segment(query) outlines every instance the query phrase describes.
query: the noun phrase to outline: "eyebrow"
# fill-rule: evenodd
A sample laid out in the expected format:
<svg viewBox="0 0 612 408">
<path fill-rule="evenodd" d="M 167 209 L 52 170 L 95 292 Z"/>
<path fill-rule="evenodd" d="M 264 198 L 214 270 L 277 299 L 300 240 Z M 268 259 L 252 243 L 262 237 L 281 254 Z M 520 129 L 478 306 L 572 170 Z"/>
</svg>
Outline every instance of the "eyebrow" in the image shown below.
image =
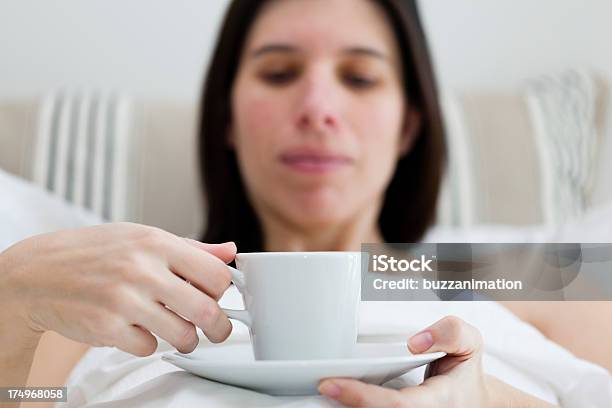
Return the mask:
<svg viewBox="0 0 612 408">
<path fill-rule="evenodd" d="M 388 56 L 382 52 L 374 48 L 366 47 L 351 47 L 344 50 L 343 53 L 351 55 L 359 55 L 368 56 L 384 60 L 389 60 Z"/>
<path fill-rule="evenodd" d="M 256 58 L 266 54 L 273 53 L 296 53 L 299 51 L 296 47 L 286 44 L 269 44 L 258 48 L 251 53 L 251 58 Z"/>
<path fill-rule="evenodd" d="M 279 53 L 290 54 L 297 53 L 300 51 L 297 47 L 287 44 L 275 43 L 273 44 L 268 44 L 255 49 L 251 54 L 251 58 L 257 58 L 269 53 Z M 343 54 L 352 55 L 358 55 L 367 56 L 383 60 L 389 60 L 388 56 L 384 53 L 374 48 L 368 47 L 357 46 L 355 47 L 348 47 L 342 51 Z"/>
</svg>

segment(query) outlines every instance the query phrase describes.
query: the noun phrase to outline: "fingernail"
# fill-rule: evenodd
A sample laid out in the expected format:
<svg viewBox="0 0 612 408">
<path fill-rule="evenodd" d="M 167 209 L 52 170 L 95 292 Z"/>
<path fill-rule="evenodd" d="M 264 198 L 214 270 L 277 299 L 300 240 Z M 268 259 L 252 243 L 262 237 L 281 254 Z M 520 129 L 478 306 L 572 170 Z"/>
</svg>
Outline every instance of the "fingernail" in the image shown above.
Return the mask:
<svg viewBox="0 0 612 408">
<path fill-rule="evenodd" d="M 409 340 L 409 344 L 412 351 L 416 353 L 420 353 L 425 351 L 429 349 L 433 344 L 433 337 L 429 331 L 425 331 L 415 335 Z"/>
<path fill-rule="evenodd" d="M 230 241 L 228 242 L 222 243 L 222 245 L 232 247 L 235 251 L 237 248 L 237 247 L 235 243 L 236 242 Z"/>
<path fill-rule="evenodd" d="M 341 394 L 341 390 L 340 386 L 332 381 L 324 381 L 319 387 L 319 391 L 321 394 L 331 398 L 336 398 Z"/>
</svg>

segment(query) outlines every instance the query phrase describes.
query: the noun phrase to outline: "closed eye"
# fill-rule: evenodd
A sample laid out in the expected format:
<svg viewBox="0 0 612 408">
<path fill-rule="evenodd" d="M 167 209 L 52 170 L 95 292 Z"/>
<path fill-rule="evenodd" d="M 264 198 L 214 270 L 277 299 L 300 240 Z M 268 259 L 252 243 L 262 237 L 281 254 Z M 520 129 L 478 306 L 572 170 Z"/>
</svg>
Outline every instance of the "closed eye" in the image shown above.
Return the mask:
<svg viewBox="0 0 612 408">
<path fill-rule="evenodd" d="M 377 82 L 370 78 L 364 76 L 354 75 L 344 75 L 343 81 L 349 86 L 356 89 L 366 89 L 374 86 Z"/>
<path fill-rule="evenodd" d="M 298 74 L 296 70 L 280 70 L 274 71 L 265 72 L 261 74 L 262 79 L 266 82 L 273 85 L 283 85 L 289 83 L 296 78 Z"/>
</svg>

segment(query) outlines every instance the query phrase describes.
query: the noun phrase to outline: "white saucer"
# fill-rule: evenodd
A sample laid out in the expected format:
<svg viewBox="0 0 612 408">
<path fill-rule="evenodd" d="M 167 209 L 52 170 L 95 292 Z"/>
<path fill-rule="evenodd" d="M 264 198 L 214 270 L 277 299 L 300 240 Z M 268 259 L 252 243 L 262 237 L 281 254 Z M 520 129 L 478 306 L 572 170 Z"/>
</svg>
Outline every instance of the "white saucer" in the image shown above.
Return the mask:
<svg viewBox="0 0 612 408">
<path fill-rule="evenodd" d="M 322 379 L 333 377 L 346 377 L 355 378 L 365 382 L 380 385 L 415 368 L 426 364 L 444 356 L 442 352 L 415 355 L 410 354 L 405 343 L 358 343 L 356 358 L 342 359 L 310 360 L 278 360 L 258 361 L 254 360 L 250 343 L 242 343 L 200 348 L 189 354 L 167 353 L 163 355 L 162 359 L 201 377 L 223 383 L 250 389 L 274 395 L 309 395 L 318 393 L 317 388 Z"/>
</svg>

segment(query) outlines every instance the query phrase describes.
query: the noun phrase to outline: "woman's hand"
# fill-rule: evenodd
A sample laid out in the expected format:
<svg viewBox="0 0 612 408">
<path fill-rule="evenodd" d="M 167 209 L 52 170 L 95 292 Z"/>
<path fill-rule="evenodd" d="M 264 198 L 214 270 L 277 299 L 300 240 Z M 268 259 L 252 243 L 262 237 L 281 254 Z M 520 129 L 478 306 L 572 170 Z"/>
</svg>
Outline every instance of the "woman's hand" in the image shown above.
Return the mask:
<svg viewBox="0 0 612 408">
<path fill-rule="evenodd" d="M 232 327 L 227 317 L 220 309 L 217 302 L 229 285 L 232 277 L 225 264 L 234 258 L 236 250 L 235 244 L 209 245 L 181 238 L 159 229 L 133 224 L 119 223 L 41 235 L 20 242 L 1 254 L 0 282 L 1 324 L 9 320 L 14 333 L 29 333 L 34 337 L 50 329 L 74 340 L 96 346 L 113 346 L 137 356 L 152 355 L 158 344 L 152 332 L 184 353 L 193 351 L 198 342 L 196 327 L 200 327 L 212 342 L 221 342 L 229 336 Z"/>
<path fill-rule="evenodd" d="M 397 407 L 426 408 L 443 407 L 447 408 L 522 407 L 550 407 L 550 405 L 515 389 L 494 378 L 484 374 L 482 368 L 483 341 L 479 331 L 475 328 L 456 317 L 448 316 L 410 338 L 408 345 L 411 352 L 416 354 L 426 352 L 447 352 L 446 356 L 430 364 L 425 375 L 425 381 L 419 386 L 395 390 L 363 383 L 352 379 L 329 379 L 322 382 L 318 388 L 321 393 L 348 406 L 355 407 Z"/>
</svg>

